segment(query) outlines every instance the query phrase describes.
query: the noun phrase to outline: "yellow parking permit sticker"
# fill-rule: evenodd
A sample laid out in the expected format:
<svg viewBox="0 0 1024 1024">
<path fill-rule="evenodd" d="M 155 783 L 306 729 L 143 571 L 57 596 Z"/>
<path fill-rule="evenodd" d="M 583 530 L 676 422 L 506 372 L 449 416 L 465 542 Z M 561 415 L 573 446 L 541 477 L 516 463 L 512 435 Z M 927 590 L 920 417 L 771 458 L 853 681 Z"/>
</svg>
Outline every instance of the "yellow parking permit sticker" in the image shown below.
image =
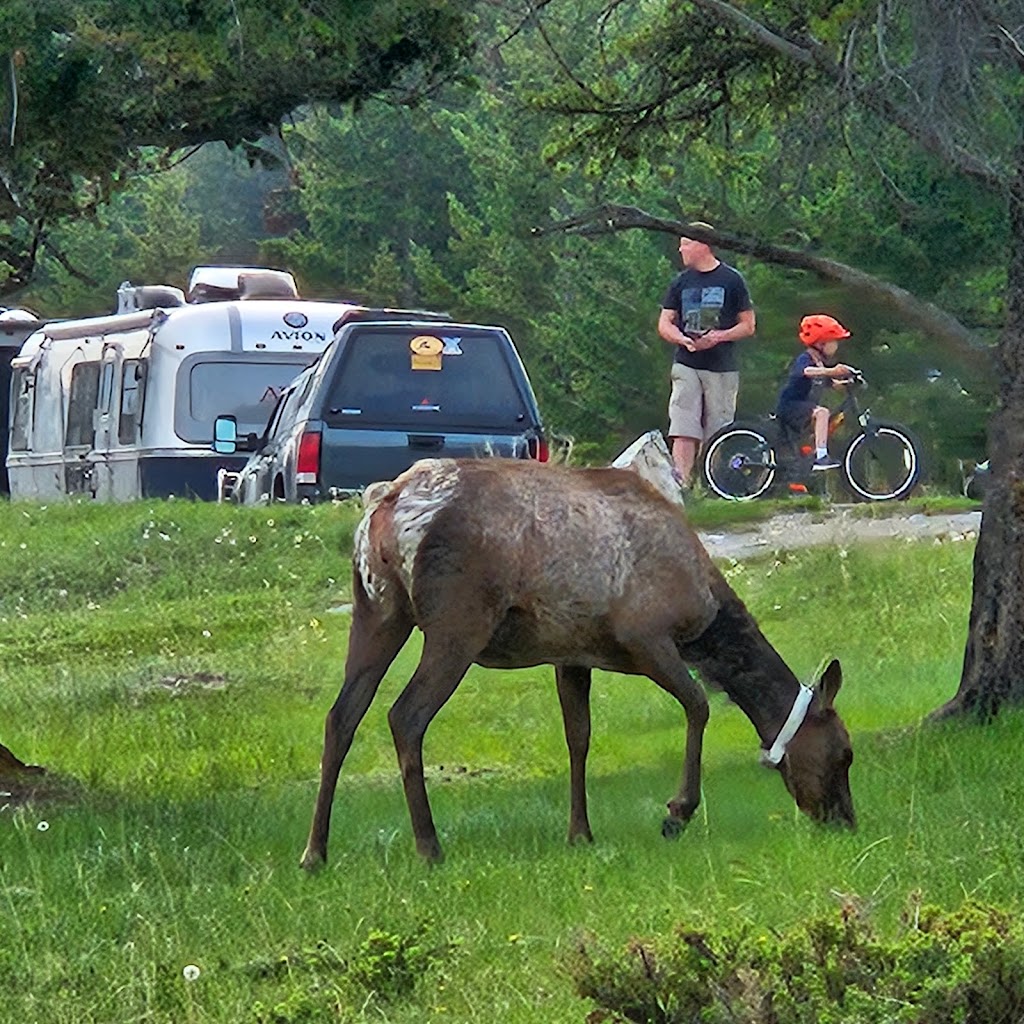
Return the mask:
<svg viewBox="0 0 1024 1024">
<path fill-rule="evenodd" d="M 439 371 L 442 367 L 442 352 L 445 345 L 440 338 L 426 335 L 421 335 L 413 338 L 409 344 L 411 352 L 411 370 L 428 370 Z"/>
</svg>

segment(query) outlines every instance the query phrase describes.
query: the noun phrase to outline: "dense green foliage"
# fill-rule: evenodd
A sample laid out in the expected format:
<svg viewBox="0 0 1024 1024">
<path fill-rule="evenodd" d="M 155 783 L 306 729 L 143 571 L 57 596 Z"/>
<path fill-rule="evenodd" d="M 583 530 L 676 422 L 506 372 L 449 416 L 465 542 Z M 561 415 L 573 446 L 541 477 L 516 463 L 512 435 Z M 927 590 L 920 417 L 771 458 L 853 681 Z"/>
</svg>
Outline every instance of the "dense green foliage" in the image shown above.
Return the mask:
<svg viewBox="0 0 1024 1024">
<path fill-rule="evenodd" d="M 134 172 L 168 165 L 175 150 L 220 140 L 232 146 L 255 143 L 304 102 L 357 102 L 395 87 L 411 90 L 453 74 L 469 43 L 466 29 L 468 4 L 430 0 L 383 0 L 309 5 L 298 0 L 8 0 L 0 14 L 0 111 L 3 121 L 0 166 L 0 292 L 8 293 L 31 278 L 39 248 L 59 221 L 91 213 Z"/>
<path fill-rule="evenodd" d="M 949 1024 L 994 1024 L 1018 1019 L 1024 1010 L 1024 929 L 1016 915 L 996 907 L 970 904 L 952 914 L 912 901 L 896 937 L 880 936 L 863 904 L 850 898 L 838 914 L 810 918 L 788 931 L 744 927 L 714 935 L 684 929 L 670 939 L 650 945 L 635 940 L 623 955 L 598 955 L 584 942 L 572 967 L 578 990 L 602 1009 L 639 1024 L 884 1024 Z"/>
<path fill-rule="evenodd" d="M 254 509 L 174 501 L 117 506 L 0 504 L 1 741 L 24 759 L 47 766 L 52 797 L 0 812 L 0 1022 L 149 1020 L 157 1024 L 297 1024 L 311 1020 L 543 1024 L 579 1022 L 591 1009 L 576 993 L 566 967 L 580 934 L 611 950 L 635 938 L 685 932 L 799 935 L 803 921 L 833 915 L 837 892 L 867 900 L 880 943 L 898 936 L 909 893 L 952 913 L 967 896 L 1015 909 L 1024 883 L 1018 822 L 1024 806 L 1015 786 L 1024 717 L 1009 713 L 987 728 L 920 728 L 921 717 L 953 690 L 962 656 L 972 556 L 970 543 L 927 543 L 799 552 L 724 567 L 768 635 L 803 680 L 837 654 L 846 679 L 837 704 L 851 729 L 856 756 L 851 778 L 860 824 L 854 835 L 820 829 L 798 814 L 779 780 L 756 763 L 757 737 L 741 713 L 715 694 L 705 748 L 704 805 L 677 844 L 659 835 L 665 802 L 678 784 L 683 728 L 678 706 L 647 681 L 596 673 L 589 789 L 595 846 L 566 847 L 567 773 L 565 746 L 550 670 L 471 671 L 426 734 L 428 787 L 449 860 L 428 870 L 415 855 L 386 713 L 414 669 L 419 644 L 403 650 L 361 727 L 339 784 L 328 868 L 312 879 L 297 868 L 312 810 L 324 715 L 340 684 L 345 651 L 351 536 L 357 510 L 349 505 Z"/>
</svg>

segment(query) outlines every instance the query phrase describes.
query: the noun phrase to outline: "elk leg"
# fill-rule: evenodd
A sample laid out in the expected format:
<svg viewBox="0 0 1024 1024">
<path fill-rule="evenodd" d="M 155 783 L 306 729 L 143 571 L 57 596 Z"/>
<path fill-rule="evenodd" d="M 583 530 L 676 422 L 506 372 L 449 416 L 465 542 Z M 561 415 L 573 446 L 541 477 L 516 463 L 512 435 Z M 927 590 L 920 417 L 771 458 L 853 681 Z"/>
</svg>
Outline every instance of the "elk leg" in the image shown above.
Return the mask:
<svg viewBox="0 0 1024 1024">
<path fill-rule="evenodd" d="M 674 643 L 667 639 L 652 642 L 639 651 L 633 652 L 640 670 L 679 702 L 684 710 L 687 722 L 687 730 L 682 777 L 679 792 L 666 804 L 669 814 L 663 823 L 662 832 L 667 839 L 679 835 L 700 804 L 701 763 L 703 735 L 709 716 L 709 705 L 703 689 L 691 676 Z"/>
<path fill-rule="evenodd" d="M 462 638 L 457 640 L 449 633 L 440 634 L 425 633 L 423 656 L 413 676 L 390 710 L 389 718 L 418 854 L 431 862 L 441 862 L 443 856 L 432 817 L 423 774 L 423 740 L 427 727 L 458 686 L 481 646 L 473 647 Z"/>
<path fill-rule="evenodd" d="M 310 871 L 326 862 L 332 803 L 339 774 L 357 728 L 369 707 L 387 670 L 409 636 L 413 624 L 408 609 L 383 613 L 357 592 L 345 669 L 345 680 L 338 697 L 326 717 L 320 784 L 310 831 L 301 866 Z"/>
<path fill-rule="evenodd" d="M 560 666 L 555 668 L 555 675 L 570 763 L 570 814 L 568 834 L 568 841 L 571 845 L 578 840 L 593 842 L 593 837 L 587 814 L 586 767 L 591 731 L 590 702 L 591 669 L 579 666 Z"/>
</svg>

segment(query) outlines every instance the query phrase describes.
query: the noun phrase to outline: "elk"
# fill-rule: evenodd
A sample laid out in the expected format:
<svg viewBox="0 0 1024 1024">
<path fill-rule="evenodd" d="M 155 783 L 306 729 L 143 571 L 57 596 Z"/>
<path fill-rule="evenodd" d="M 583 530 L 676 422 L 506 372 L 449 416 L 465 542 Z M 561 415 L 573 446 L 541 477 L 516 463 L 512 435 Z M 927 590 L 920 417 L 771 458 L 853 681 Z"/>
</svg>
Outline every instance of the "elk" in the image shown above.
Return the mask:
<svg viewBox="0 0 1024 1024">
<path fill-rule="evenodd" d="M 366 508 L 355 535 L 353 566 L 354 605 L 344 683 L 326 719 L 320 785 L 302 866 L 312 870 L 326 861 L 331 808 L 341 766 L 383 676 L 416 625 L 424 634 L 418 667 L 388 713 L 417 850 L 429 862 L 443 857 L 424 784 L 422 748 L 425 730 L 473 664 L 504 669 L 553 664 L 570 763 L 569 841 L 590 840 L 585 774 L 591 727 L 589 699 L 592 669 L 647 676 L 679 702 L 687 720 L 682 780 L 661 829 L 666 836 L 677 834 L 699 806 L 702 737 L 710 710 L 705 692 L 690 671 L 725 691 L 751 721 L 761 740 L 763 761 L 777 768 L 800 809 L 819 821 L 855 825 L 849 778 L 852 751 L 848 733 L 832 704 L 841 684 L 841 666 L 833 660 L 814 690 L 800 684 L 711 560 L 680 509 L 634 472 L 620 469 L 573 469 L 522 460 L 421 460 L 393 482 L 373 485 L 364 496 Z"/>
</svg>

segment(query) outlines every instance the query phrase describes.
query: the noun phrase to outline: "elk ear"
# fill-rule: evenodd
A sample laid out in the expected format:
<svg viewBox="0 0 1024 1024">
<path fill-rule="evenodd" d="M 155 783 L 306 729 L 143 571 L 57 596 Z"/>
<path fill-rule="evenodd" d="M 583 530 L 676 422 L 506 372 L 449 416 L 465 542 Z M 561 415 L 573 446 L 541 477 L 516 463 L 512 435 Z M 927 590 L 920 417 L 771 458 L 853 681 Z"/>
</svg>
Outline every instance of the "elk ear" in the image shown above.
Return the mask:
<svg viewBox="0 0 1024 1024">
<path fill-rule="evenodd" d="M 827 667 L 821 677 L 817 689 L 820 706 L 824 709 L 833 707 L 834 700 L 842 684 L 842 671 L 838 659 L 833 659 Z"/>
</svg>

